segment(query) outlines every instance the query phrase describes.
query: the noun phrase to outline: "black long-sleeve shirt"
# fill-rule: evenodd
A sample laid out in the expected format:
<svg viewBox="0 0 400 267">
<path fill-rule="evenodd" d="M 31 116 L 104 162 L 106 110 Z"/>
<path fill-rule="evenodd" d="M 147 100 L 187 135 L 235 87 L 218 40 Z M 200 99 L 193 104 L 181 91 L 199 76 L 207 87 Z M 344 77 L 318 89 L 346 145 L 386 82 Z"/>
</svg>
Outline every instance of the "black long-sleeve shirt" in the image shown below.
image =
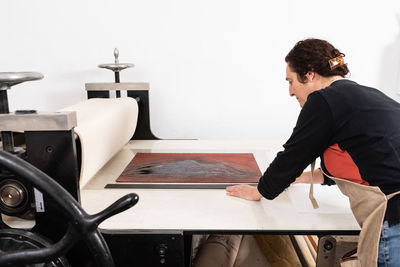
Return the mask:
<svg viewBox="0 0 400 267">
<path fill-rule="evenodd" d="M 295 127 L 291 136 L 284 146 L 284 150 L 278 153 L 276 157 L 259 181 L 258 190 L 266 199 L 272 199 L 276 197 L 296 179 L 310 163 L 320 156 L 322 165 L 325 171 L 335 176 L 335 169 L 340 168 L 340 164 L 334 164 L 334 161 L 327 161 L 324 157 L 335 144 L 348 158 L 358 171 L 362 181 L 372 186 L 379 186 L 383 193 L 388 194 L 400 190 L 400 104 L 374 88 L 366 87 L 349 80 L 340 80 L 323 89 L 318 90 L 310 94 L 300 113 Z M 400 213 L 400 197 L 396 197 L 389 201 L 386 214 L 386 218 L 391 225 L 399 223 Z M 343 166 L 340 178 L 353 178 L 354 172 L 350 172 Z M 326 183 L 330 184 L 333 182 L 324 176 Z M 335 155 L 329 157 L 335 159 Z"/>
</svg>

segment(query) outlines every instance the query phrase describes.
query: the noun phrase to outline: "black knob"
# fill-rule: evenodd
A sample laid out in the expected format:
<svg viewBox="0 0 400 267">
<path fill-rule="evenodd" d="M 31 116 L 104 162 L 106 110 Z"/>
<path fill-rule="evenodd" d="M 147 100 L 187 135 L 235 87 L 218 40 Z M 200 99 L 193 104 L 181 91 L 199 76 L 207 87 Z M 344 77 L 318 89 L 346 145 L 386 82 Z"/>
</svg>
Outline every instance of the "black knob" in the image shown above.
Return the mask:
<svg viewBox="0 0 400 267">
<path fill-rule="evenodd" d="M 160 244 L 158 247 L 158 252 L 160 257 L 164 257 L 166 255 L 167 249 L 167 245 L 163 244 Z"/>
<path fill-rule="evenodd" d="M 330 250 L 334 247 L 333 246 L 332 242 L 328 241 L 325 241 L 323 246 L 326 250 Z"/>
</svg>

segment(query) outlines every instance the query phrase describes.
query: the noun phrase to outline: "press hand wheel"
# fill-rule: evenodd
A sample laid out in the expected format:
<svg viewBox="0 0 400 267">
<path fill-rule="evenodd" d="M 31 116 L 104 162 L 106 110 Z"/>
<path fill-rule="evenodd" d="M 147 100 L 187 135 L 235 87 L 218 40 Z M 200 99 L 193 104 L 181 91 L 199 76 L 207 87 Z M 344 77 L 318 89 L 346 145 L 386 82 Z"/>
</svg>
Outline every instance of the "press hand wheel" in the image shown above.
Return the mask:
<svg viewBox="0 0 400 267">
<path fill-rule="evenodd" d="M 111 267 L 115 265 L 107 245 L 98 229 L 98 225 L 107 218 L 126 210 L 135 205 L 139 199 L 138 195 L 131 193 L 121 198 L 104 210 L 96 214 L 92 215 L 87 214 L 81 207 L 79 203 L 61 186 L 47 175 L 27 162 L 5 151 L 0 151 L 0 167 L 4 168 L 30 183 L 36 188 L 51 198 L 58 206 L 66 218 L 69 225 L 68 229 L 64 235 L 57 243 L 53 244 L 49 247 L 4 252 L 0 250 L 0 266 L 18 266 L 28 264 L 40 263 L 52 261 L 65 254 L 73 245 L 78 240 L 83 239 L 88 247 L 98 267 Z"/>
<path fill-rule="evenodd" d="M 13 86 L 17 84 L 29 81 L 39 80 L 43 78 L 43 76 L 41 73 L 33 72 L 0 72 L 0 90 L 9 89 Z"/>
</svg>

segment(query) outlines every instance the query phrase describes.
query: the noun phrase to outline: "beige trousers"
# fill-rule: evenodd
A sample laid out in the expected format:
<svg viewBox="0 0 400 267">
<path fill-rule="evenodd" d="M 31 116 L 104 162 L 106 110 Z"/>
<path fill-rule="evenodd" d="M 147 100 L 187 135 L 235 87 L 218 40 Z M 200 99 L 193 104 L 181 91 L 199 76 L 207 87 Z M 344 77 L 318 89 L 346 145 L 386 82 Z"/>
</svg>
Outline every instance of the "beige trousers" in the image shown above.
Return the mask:
<svg viewBox="0 0 400 267">
<path fill-rule="evenodd" d="M 287 235 L 259 235 L 255 236 L 251 235 L 210 235 L 206 242 L 202 246 L 195 260 L 195 267 L 276 267 L 296 267 L 301 265 L 290 239 Z"/>
</svg>

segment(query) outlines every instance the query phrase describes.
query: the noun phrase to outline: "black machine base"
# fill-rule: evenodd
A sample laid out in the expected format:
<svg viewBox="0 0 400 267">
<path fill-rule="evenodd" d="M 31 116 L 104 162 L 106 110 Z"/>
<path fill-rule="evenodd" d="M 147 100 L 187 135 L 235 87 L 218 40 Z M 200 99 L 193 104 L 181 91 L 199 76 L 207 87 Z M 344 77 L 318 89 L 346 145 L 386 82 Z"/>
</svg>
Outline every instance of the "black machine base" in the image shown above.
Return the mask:
<svg viewBox="0 0 400 267">
<path fill-rule="evenodd" d="M 168 233 L 160 233 L 158 234 L 153 232 L 145 233 L 111 233 L 107 231 L 102 231 L 102 234 L 106 241 L 113 257 L 115 262 L 115 265 L 119 267 L 137 266 L 156 267 L 184 267 L 184 236 L 182 232 Z"/>
</svg>

